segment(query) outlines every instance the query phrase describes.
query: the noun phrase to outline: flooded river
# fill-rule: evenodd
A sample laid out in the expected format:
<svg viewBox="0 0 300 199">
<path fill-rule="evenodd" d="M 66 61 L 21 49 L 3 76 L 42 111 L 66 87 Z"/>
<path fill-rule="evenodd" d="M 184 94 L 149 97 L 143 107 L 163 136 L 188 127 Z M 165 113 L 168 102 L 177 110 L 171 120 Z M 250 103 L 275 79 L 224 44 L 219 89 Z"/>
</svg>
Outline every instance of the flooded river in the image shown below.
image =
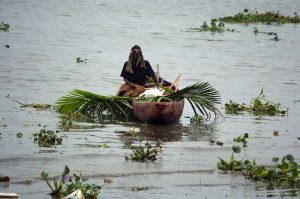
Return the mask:
<svg viewBox="0 0 300 199">
<path fill-rule="evenodd" d="M 281 157 L 291 153 L 300 164 L 300 35 L 300 25 L 226 24 L 227 28 L 234 28 L 237 32 L 210 33 L 186 31 L 191 27 L 200 26 L 205 21 L 209 22 L 211 18 L 233 15 L 246 8 L 261 12 L 279 10 L 282 14 L 291 16 L 300 11 L 300 0 L 249 0 L 235 1 L 231 0 L 213 1 L 194 0 L 142 1 L 91 0 L 85 1 L 67 1 L 0 0 L 0 21 L 10 24 L 9 32 L 0 32 L 0 175 L 10 176 L 10 183 L 0 183 L 0 192 L 17 192 L 22 199 L 51 198 L 49 194 L 50 190 L 40 176 L 41 171 L 47 171 L 50 176 L 58 175 L 62 172 L 65 165 L 69 166 L 72 173 L 79 173 L 89 178 L 89 182 L 103 186 L 99 198 L 210 198 L 232 198 L 299 197 L 299 190 L 280 189 L 268 190 L 262 185 L 246 179 L 240 174 L 224 173 L 217 169 L 218 156 L 228 159 L 231 154 L 232 138 L 247 132 L 250 136 L 248 145 L 236 158 L 253 159 L 260 165 L 273 165 L 271 159 L 275 156 Z M 20 108 L 19 103 L 9 100 L 6 96 L 23 103 L 54 104 L 57 99 L 73 89 L 81 89 L 105 95 L 114 95 L 122 82 L 120 75 L 121 69 L 129 54 L 130 48 L 136 44 L 142 46 L 144 57 L 155 67 L 159 63 L 161 75 L 170 81 L 174 81 L 178 74 L 182 73 L 180 84 L 181 88 L 197 82 L 209 82 L 221 93 L 222 103 L 218 107 L 224 114 L 224 120 L 209 122 L 200 126 L 190 124 L 188 117 L 193 116 L 192 109 L 187 102 L 182 116 L 178 124 L 163 126 L 117 122 L 100 124 L 77 122 L 69 132 L 63 132 L 59 125 L 60 115 L 52 111 L 39 111 L 28 108 Z M 124 134 L 133 130 L 150 139 L 163 139 L 163 153 L 159 154 L 162 159 L 152 163 L 145 163 L 126 161 L 124 157 L 129 155 L 131 151 L 124 148 Z M 288 116 L 268 116 L 258 117 L 250 114 L 236 115 L 225 114 L 224 104 L 232 100 L 237 102 L 250 104 L 251 99 L 257 96 L 262 88 L 268 98 L 289 108 Z M 37 132 L 44 127 L 51 130 L 60 130 L 59 135 L 63 137 L 63 144 L 53 148 L 43 148 L 34 143 L 32 134 Z M 262 34 L 253 35 L 253 26 L 262 31 L 277 32 L 280 40 L 273 41 L 271 36 Z M 131 187 L 148 187 L 147 190 L 134 192 Z M 77 57 L 88 60 L 86 64 L 75 63 Z M 209 144 L 209 140 L 224 142 L 223 146 Z M 112 183 L 104 184 L 104 178 L 110 178 Z M 107 144 L 110 148 L 100 148 L 100 144 Z M 273 136 L 274 129 L 279 132 L 279 136 Z M 18 133 L 23 134 L 21 138 L 17 137 Z"/>
</svg>

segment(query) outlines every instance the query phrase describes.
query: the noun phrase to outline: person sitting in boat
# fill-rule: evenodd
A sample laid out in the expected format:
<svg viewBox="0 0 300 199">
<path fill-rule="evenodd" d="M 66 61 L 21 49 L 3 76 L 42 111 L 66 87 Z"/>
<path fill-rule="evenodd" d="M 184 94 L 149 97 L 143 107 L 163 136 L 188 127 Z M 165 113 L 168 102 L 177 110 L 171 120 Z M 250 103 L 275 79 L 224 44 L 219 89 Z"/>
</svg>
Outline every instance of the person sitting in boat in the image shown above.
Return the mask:
<svg viewBox="0 0 300 199">
<path fill-rule="evenodd" d="M 144 60 L 142 53 L 142 51 L 140 46 L 136 45 L 131 48 L 131 51 L 128 59 L 129 60 L 125 62 L 120 76 L 122 77 L 125 82 L 120 88 L 118 94 L 117 92 L 117 96 L 121 96 L 134 97 L 138 96 L 142 93 L 143 93 L 145 89 L 145 85 L 147 78 L 147 77 L 151 77 L 155 84 L 159 87 L 159 84 L 156 76 L 149 62 L 150 61 Z"/>
</svg>

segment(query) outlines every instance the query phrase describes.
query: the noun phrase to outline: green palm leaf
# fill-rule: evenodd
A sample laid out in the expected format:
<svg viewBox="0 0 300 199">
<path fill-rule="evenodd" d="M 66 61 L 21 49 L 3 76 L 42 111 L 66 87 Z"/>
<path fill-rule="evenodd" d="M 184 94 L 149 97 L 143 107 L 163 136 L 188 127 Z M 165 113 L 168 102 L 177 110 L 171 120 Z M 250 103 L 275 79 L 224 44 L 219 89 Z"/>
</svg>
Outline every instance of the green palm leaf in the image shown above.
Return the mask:
<svg viewBox="0 0 300 199">
<path fill-rule="evenodd" d="M 209 113 L 205 110 L 211 111 L 217 115 L 222 115 L 220 111 L 215 107 L 215 104 L 220 104 L 221 99 L 218 91 L 212 87 L 209 83 L 205 82 L 206 83 L 197 83 L 193 85 L 184 88 L 176 92 L 172 92 L 171 90 L 164 88 L 169 95 L 162 97 L 148 97 L 144 99 L 138 98 L 125 97 L 115 96 L 108 96 L 98 95 L 87 91 L 79 90 L 74 90 L 65 96 L 61 97 L 56 103 L 56 107 L 58 112 L 63 113 L 71 113 L 77 111 L 84 114 L 93 116 L 102 117 L 109 115 L 115 118 L 121 118 L 132 119 L 133 111 L 131 104 L 133 99 L 141 100 L 145 102 L 155 102 L 159 100 L 170 101 L 179 101 L 186 98 L 191 105 L 196 115 L 197 113 L 196 109 L 200 111 L 202 115 L 205 115 L 206 117 L 210 117 Z"/>
<path fill-rule="evenodd" d="M 67 95 L 60 98 L 56 103 L 56 107 L 58 112 L 63 113 L 71 113 L 77 111 L 84 114 L 95 116 L 99 116 L 101 117 L 107 115 L 111 115 L 116 118 L 125 118 L 130 119 L 132 112 L 132 108 L 131 104 L 132 98 L 126 97 L 112 96 L 108 96 L 98 95 L 87 91 L 77 90 L 73 90 Z"/>
<path fill-rule="evenodd" d="M 215 104 L 220 104 L 221 102 L 221 98 L 219 92 L 211 85 L 207 82 L 203 82 L 205 83 L 197 83 L 190 86 L 188 86 L 176 92 L 169 94 L 167 97 L 175 101 L 177 101 L 183 99 L 187 99 L 191 105 L 195 113 L 197 115 L 196 108 L 205 116 L 210 117 L 206 110 L 206 109 L 211 111 L 217 115 L 222 115 L 220 111 L 215 107 Z"/>
</svg>

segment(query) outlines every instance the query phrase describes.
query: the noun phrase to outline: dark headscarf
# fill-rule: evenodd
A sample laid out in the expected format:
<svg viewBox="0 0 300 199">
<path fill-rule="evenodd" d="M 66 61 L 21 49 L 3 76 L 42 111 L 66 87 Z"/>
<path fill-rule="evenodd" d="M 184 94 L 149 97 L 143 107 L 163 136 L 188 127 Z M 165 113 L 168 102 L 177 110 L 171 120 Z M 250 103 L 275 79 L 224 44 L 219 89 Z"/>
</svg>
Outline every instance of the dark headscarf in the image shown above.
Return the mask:
<svg viewBox="0 0 300 199">
<path fill-rule="evenodd" d="M 126 71 L 132 74 L 133 72 L 132 65 L 135 64 L 135 67 L 138 67 L 139 63 L 141 64 L 141 67 L 146 69 L 144 58 L 142 54 L 142 50 L 141 50 L 140 46 L 136 45 L 132 47 L 131 50 L 128 60 L 126 68 Z"/>
</svg>

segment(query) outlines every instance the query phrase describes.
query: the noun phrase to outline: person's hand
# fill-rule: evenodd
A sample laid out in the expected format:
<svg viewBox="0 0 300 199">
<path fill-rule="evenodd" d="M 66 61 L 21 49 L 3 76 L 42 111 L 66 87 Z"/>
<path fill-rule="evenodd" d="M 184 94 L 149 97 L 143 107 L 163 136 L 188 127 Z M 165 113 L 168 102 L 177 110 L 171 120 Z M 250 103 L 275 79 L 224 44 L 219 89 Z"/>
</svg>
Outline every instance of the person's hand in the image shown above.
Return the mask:
<svg viewBox="0 0 300 199">
<path fill-rule="evenodd" d="M 135 85 L 135 86 L 138 91 L 139 92 L 143 92 L 144 90 L 144 86 L 139 85 Z"/>
</svg>

